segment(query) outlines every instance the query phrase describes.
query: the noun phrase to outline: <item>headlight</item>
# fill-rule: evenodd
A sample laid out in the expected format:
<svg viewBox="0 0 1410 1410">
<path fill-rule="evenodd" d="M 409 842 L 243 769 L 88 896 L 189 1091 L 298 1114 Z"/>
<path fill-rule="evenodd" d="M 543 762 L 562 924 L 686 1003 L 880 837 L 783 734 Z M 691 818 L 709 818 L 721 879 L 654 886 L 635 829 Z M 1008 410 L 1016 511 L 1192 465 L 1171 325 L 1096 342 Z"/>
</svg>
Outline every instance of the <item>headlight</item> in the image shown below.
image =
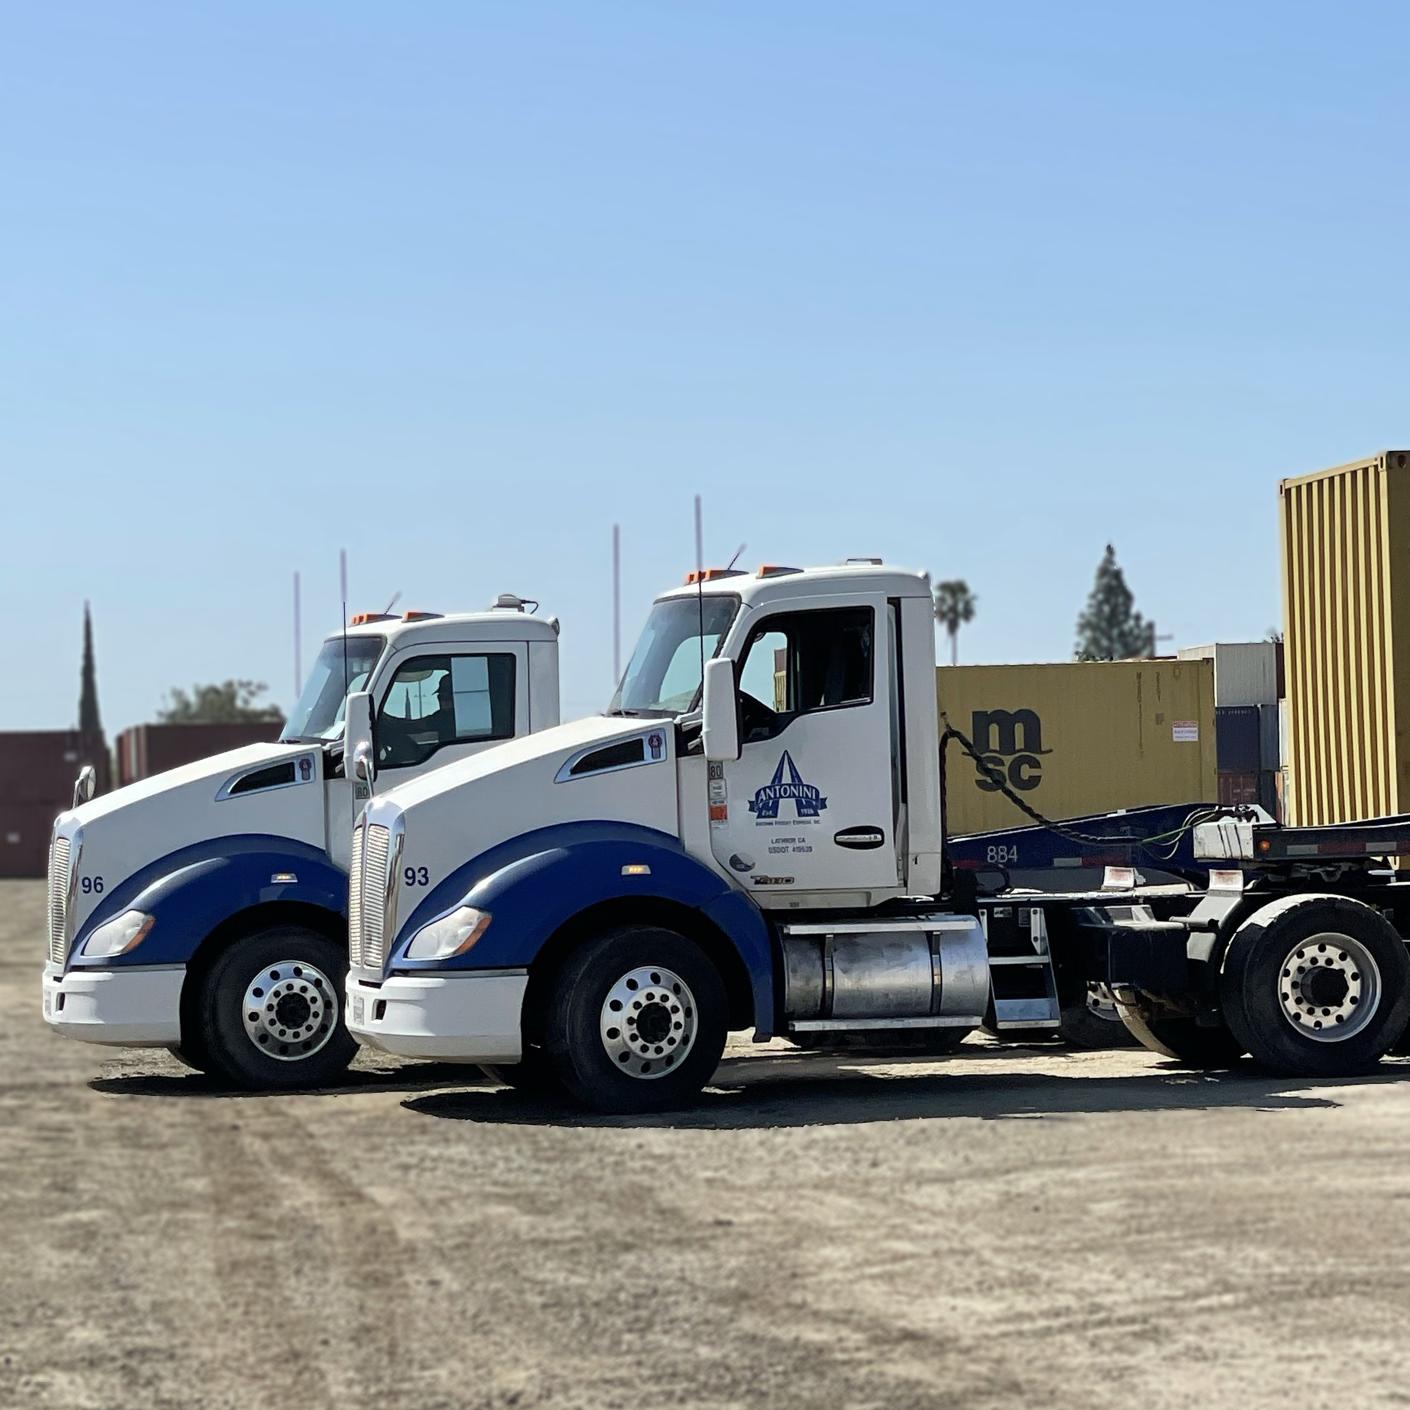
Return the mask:
<svg viewBox="0 0 1410 1410">
<path fill-rule="evenodd" d="M 136 910 L 130 910 L 98 927 L 85 941 L 81 953 L 88 958 L 110 958 L 129 952 L 143 940 L 154 925 L 154 917 Z"/>
<path fill-rule="evenodd" d="M 433 921 L 418 931 L 411 941 L 406 951 L 406 959 L 432 959 L 445 958 L 468 951 L 484 934 L 492 919 L 491 914 L 468 906 L 462 906 Z"/>
</svg>

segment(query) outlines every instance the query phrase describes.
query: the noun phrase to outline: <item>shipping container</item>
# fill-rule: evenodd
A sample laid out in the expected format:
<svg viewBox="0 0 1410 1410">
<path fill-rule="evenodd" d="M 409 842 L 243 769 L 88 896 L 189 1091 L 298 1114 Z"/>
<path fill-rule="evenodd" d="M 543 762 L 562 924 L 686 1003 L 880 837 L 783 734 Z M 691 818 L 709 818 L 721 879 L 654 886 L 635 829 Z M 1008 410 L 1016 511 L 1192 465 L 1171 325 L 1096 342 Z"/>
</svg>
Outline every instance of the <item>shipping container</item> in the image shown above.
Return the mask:
<svg viewBox="0 0 1410 1410">
<path fill-rule="evenodd" d="M 1278 650 L 1275 643 L 1265 642 L 1223 643 L 1182 649 L 1177 653 L 1180 660 L 1210 659 L 1214 666 L 1214 695 L 1216 709 L 1273 704 L 1278 700 Z"/>
<path fill-rule="evenodd" d="M 1387 451 L 1371 458 L 1281 483 L 1280 498 L 1288 711 L 1288 821 L 1298 825 L 1333 824 L 1410 811 L 1410 591 L 1410 451 Z"/>
<path fill-rule="evenodd" d="M 1218 803 L 1224 806 L 1248 806 L 1260 804 L 1262 800 L 1260 789 L 1260 776 L 1257 771 L 1245 772 L 1230 772 L 1220 771 L 1217 776 Z"/>
<path fill-rule="evenodd" d="M 250 744 L 277 740 L 284 724 L 278 720 L 218 723 L 144 724 L 131 727 L 118 735 L 115 742 L 118 782 L 123 785 L 208 757 Z"/>
<path fill-rule="evenodd" d="M 1261 766 L 1262 752 L 1262 719 L 1259 706 L 1247 706 L 1215 707 L 1216 752 L 1217 768 L 1220 773 L 1257 773 Z"/>
<path fill-rule="evenodd" d="M 937 686 L 940 707 L 1018 794 L 1047 817 L 1061 819 L 1158 804 L 1215 802 L 1217 797 L 1212 662 L 1158 659 L 1115 662 L 938 667 Z M 948 751 L 947 828 L 953 836 L 1020 826 L 1024 816 L 953 744 Z"/>
<path fill-rule="evenodd" d="M 71 806 L 76 779 L 85 764 L 94 766 L 97 792 L 107 791 L 110 773 L 108 750 L 101 735 L 86 736 L 76 731 L 30 731 L 0 733 L 0 878 L 44 876 L 52 825 L 57 814 Z"/>
</svg>

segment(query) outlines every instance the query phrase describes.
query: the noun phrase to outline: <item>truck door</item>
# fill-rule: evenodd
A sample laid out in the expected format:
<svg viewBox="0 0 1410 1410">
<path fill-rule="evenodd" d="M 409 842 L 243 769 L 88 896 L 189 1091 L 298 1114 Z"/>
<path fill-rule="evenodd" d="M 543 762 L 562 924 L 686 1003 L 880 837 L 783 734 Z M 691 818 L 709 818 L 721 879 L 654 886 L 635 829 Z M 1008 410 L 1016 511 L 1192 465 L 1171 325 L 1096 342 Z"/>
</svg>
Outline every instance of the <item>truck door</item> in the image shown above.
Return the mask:
<svg viewBox="0 0 1410 1410">
<path fill-rule="evenodd" d="M 870 593 L 820 597 L 815 607 L 761 615 L 750 627 L 735 667 L 741 702 L 741 758 L 709 766 L 712 853 L 766 906 L 786 907 L 798 893 L 893 889 L 898 885 L 896 847 L 897 804 L 892 771 L 892 674 L 888 665 L 890 629 L 886 598 Z"/>
<path fill-rule="evenodd" d="M 492 644 L 424 643 L 394 657 L 373 689 L 376 706 L 372 727 L 379 791 L 529 730 L 528 643 L 496 642 Z M 340 779 L 341 801 L 329 797 L 329 851 L 335 862 L 346 869 L 355 812 L 347 779 Z"/>
</svg>

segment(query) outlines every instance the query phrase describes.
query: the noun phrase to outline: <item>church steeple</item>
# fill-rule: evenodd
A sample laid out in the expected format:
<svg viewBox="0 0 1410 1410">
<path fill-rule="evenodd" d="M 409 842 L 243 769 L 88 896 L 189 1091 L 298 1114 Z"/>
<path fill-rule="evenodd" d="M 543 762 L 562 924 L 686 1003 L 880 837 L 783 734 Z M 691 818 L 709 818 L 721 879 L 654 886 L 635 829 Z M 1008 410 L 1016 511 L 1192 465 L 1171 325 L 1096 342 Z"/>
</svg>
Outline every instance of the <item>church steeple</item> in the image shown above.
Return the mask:
<svg viewBox="0 0 1410 1410">
<path fill-rule="evenodd" d="M 90 605 L 85 601 L 84 616 L 84 638 L 81 693 L 79 705 L 79 733 L 85 736 L 100 737 L 102 733 L 97 694 Z"/>
</svg>

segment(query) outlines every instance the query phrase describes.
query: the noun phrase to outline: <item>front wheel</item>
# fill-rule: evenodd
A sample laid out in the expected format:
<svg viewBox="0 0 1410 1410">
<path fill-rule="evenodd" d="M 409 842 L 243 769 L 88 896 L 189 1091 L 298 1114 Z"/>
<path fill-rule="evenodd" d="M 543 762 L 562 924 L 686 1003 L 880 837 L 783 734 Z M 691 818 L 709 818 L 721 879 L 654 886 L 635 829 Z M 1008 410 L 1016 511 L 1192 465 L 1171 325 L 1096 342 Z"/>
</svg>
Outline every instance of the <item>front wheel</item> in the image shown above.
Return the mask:
<svg viewBox="0 0 1410 1410">
<path fill-rule="evenodd" d="M 278 926 L 237 940 L 219 956 L 206 977 L 198 1004 L 199 1041 L 211 1075 L 248 1090 L 296 1090 L 330 1085 L 346 1070 L 357 1049 L 343 1022 L 342 988 L 347 968 L 347 951 L 316 931 L 297 926 Z"/>
<path fill-rule="evenodd" d="M 632 1113 L 673 1109 L 690 1103 L 712 1076 L 722 1054 L 727 1032 L 727 1001 L 720 975 L 698 946 L 681 935 L 662 928 L 641 926 L 613 930 L 587 943 L 567 960 L 555 979 L 545 1022 L 544 1049 L 566 1091 L 590 1108 L 601 1112 Z"/>
<path fill-rule="evenodd" d="M 1248 918 L 1236 931 L 1225 958 L 1221 980 L 1221 1006 L 1229 1027 L 1256 1061 L 1273 1072 L 1297 1076 L 1350 1076 L 1370 1071 L 1403 1034 L 1410 1011 L 1410 960 L 1400 936 L 1375 909 L 1343 897 L 1311 896 L 1277 900 Z"/>
</svg>

